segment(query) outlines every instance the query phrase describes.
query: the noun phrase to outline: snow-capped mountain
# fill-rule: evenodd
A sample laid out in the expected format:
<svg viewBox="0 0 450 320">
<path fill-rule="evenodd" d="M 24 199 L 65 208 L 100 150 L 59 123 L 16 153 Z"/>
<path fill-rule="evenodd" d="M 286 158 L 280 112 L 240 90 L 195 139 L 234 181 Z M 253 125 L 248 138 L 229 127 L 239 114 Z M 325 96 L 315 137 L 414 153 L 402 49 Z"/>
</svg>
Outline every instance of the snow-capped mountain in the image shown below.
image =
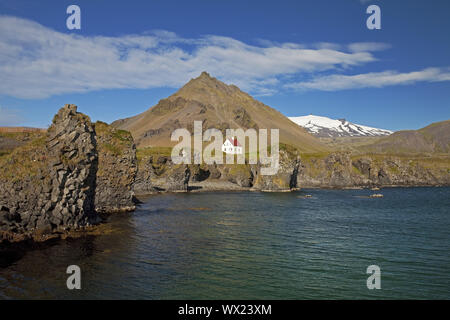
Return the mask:
<svg viewBox="0 0 450 320">
<path fill-rule="evenodd" d="M 380 129 L 361 125 L 352 123 L 343 119 L 336 120 L 326 117 L 311 115 L 306 116 L 294 117 L 289 117 L 290 120 L 303 127 L 309 131 L 309 132 L 318 137 L 346 137 L 355 136 L 353 137 L 362 136 L 384 136 L 389 135 L 394 132 L 388 130 Z"/>
</svg>

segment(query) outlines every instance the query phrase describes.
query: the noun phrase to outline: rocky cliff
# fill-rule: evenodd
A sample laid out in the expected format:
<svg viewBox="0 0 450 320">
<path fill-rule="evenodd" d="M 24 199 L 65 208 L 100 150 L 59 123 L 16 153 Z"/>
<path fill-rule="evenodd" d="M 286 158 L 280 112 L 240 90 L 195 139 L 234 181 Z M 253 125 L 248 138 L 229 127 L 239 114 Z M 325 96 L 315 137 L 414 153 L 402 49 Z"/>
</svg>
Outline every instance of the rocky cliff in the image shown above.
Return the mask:
<svg viewBox="0 0 450 320">
<path fill-rule="evenodd" d="M 154 155 L 152 156 L 146 157 L 139 162 L 139 169 L 136 178 L 135 187 L 134 189 L 137 194 L 143 194 L 155 192 L 166 191 L 176 192 L 179 191 L 188 191 L 188 183 L 190 176 L 190 166 L 174 164 L 170 158 L 170 157 L 162 155 L 160 156 Z"/>
<path fill-rule="evenodd" d="M 43 240 L 91 225 L 99 222 L 96 206 L 102 211 L 112 208 L 132 207 L 132 183 L 134 179 L 133 169 L 136 165 L 134 146 L 131 139 L 126 140 L 122 156 L 114 157 L 104 150 L 112 142 L 117 131 L 104 128 L 100 125 L 101 129 L 98 135 L 88 116 L 77 112 L 77 107 L 73 105 L 66 105 L 56 114 L 50 127 L 45 134 L 13 150 L 10 154 L 0 157 L 0 240 L 19 241 L 28 239 Z M 104 180 L 116 181 L 121 179 L 122 184 L 111 184 Z M 114 168 L 120 168 L 120 173 L 112 170 Z M 110 177 L 105 178 L 106 172 Z"/>
<path fill-rule="evenodd" d="M 297 183 L 299 187 L 335 187 L 339 188 L 352 187 L 393 186 L 427 186 L 450 185 L 450 157 L 446 156 L 421 157 L 368 154 L 366 155 L 353 155 L 349 152 L 335 152 L 335 153 L 319 155 L 303 155 L 301 158 L 301 164 L 297 178 Z"/>
<path fill-rule="evenodd" d="M 96 211 L 106 213 L 125 211 L 131 211 L 135 209 L 134 192 L 134 184 L 137 171 L 136 149 L 131 134 L 126 131 L 116 129 L 102 122 L 96 122 L 95 127 L 98 155 L 98 168 L 96 176 L 95 207 Z"/>
<path fill-rule="evenodd" d="M 279 167 L 277 173 L 273 175 L 264 175 L 260 174 L 260 165 L 257 174 L 255 175 L 255 179 L 253 187 L 254 190 L 271 191 L 288 191 L 297 188 L 297 177 L 300 164 L 300 158 L 299 154 L 291 152 L 287 150 L 280 150 L 279 157 Z"/>
<path fill-rule="evenodd" d="M 45 137 L 34 141 L 30 144 L 15 150 L 2 161 L 1 165 L 0 202 L 1 214 L 0 219 L 2 238 L 10 240 L 21 240 L 28 237 L 40 237 L 97 222 L 94 207 L 94 195 L 98 157 L 94 129 L 88 117 L 76 112 L 76 107 L 68 104 L 55 115 L 53 122 Z"/>
<path fill-rule="evenodd" d="M 170 156 L 153 154 L 140 160 L 135 190 L 137 194 L 142 194 L 164 191 L 246 190 L 279 192 L 311 187 L 330 188 L 374 187 L 387 186 L 429 186 L 450 185 L 450 156 L 436 156 L 420 157 L 378 154 L 353 154 L 349 152 L 337 152 L 317 154 L 301 154 L 286 146 L 280 150 L 280 164 L 278 172 L 274 175 L 261 175 L 261 165 L 240 164 L 206 165 L 175 165 L 170 161 Z"/>
<path fill-rule="evenodd" d="M 139 161 L 139 167 L 135 185 L 135 190 L 136 194 L 143 194 L 164 191 L 169 191 L 210 190 L 228 190 L 281 191 L 288 191 L 296 187 L 297 181 L 297 173 L 299 169 L 300 159 L 284 150 L 280 150 L 280 155 L 279 168 L 277 174 L 273 175 L 261 175 L 261 164 L 214 164 L 210 165 L 204 164 L 176 165 L 171 161 L 170 156 L 166 155 L 154 154 L 142 157 Z"/>
</svg>

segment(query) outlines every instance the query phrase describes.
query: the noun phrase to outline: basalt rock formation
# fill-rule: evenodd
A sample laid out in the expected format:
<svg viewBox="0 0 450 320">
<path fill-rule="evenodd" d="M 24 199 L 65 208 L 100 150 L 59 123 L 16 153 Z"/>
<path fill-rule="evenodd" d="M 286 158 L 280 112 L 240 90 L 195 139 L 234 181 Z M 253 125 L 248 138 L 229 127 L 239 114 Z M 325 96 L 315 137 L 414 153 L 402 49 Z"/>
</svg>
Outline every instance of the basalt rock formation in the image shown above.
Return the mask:
<svg viewBox="0 0 450 320">
<path fill-rule="evenodd" d="M 88 116 L 77 112 L 77 107 L 73 105 L 66 105 L 58 111 L 45 135 L 39 136 L 30 142 L 13 150 L 10 154 L 0 157 L 0 242 L 6 240 L 11 242 L 29 239 L 43 240 L 98 223 L 100 219 L 96 211 L 96 207 L 101 211 L 120 208 L 132 208 L 133 186 L 136 162 L 134 145 L 130 137 L 121 131 L 119 138 L 115 129 L 108 129 L 106 124 L 99 124 L 95 129 Z M 113 156 L 104 149 L 115 146 L 120 152 L 119 156 Z M 116 139 L 124 139 L 120 149 L 115 143 Z"/>
<path fill-rule="evenodd" d="M 3 161 L 1 166 L 0 201 L 1 214 L 0 218 L 1 238 L 9 240 L 21 240 L 31 237 L 44 237 L 49 234 L 88 225 L 97 222 L 97 218 L 94 208 L 94 196 L 98 159 L 94 129 L 88 117 L 76 112 L 76 106 L 67 105 L 55 115 L 52 124 L 45 137 L 17 149 Z"/>
<path fill-rule="evenodd" d="M 131 134 L 126 131 L 116 129 L 102 122 L 95 122 L 95 129 L 97 141 L 98 159 L 98 168 L 96 176 L 95 205 L 96 212 L 108 213 L 126 211 L 131 211 L 135 209 L 134 190 L 134 184 L 137 171 L 136 150 Z"/>
</svg>

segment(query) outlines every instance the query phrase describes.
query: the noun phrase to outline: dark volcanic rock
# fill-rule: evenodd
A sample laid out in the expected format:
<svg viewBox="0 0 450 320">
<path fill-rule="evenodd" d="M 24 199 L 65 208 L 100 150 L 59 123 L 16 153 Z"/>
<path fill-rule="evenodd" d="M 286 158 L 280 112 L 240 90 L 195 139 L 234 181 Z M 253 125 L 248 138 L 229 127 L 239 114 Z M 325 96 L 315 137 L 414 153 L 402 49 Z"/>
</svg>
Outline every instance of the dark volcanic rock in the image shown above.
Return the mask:
<svg viewBox="0 0 450 320">
<path fill-rule="evenodd" d="M 209 171 L 209 166 L 205 165 L 191 165 L 190 168 L 190 181 L 197 182 L 203 181 L 209 178 L 211 174 L 210 169 Z"/>
<path fill-rule="evenodd" d="M 98 155 L 98 169 L 96 178 L 95 203 L 96 212 L 110 212 L 131 211 L 135 209 L 134 194 L 134 184 L 137 170 L 136 149 L 131 134 L 127 131 L 116 129 L 102 122 L 94 123 L 97 140 Z"/>
<path fill-rule="evenodd" d="M 44 207 L 45 211 L 50 211 L 52 227 L 85 225 L 96 219 L 94 202 L 95 194 L 96 175 L 98 163 L 98 154 L 96 148 L 96 141 L 94 129 L 89 117 L 77 112 L 77 107 L 73 105 L 67 105 L 55 115 L 52 125 L 47 132 L 47 144 L 49 173 L 52 178 L 50 199 L 51 205 L 49 209 Z"/>
<path fill-rule="evenodd" d="M 0 206 L 3 212 L 1 222 L 2 239 L 13 241 L 29 238 L 42 237 L 48 234 L 89 225 L 98 221 L 94 208 L 95 185 L 98 159 L 94 129 L 88 117 L 76 111 L 76 105 L 65 105 L 55 116 L 45 138 L 37 139 L 24 147 L 16 149 L 12 154 L 3 159 L 1 176 L 0 193 Z"/>
<path fill-rule="evenodd" d="M 76 105 L 65 105 L 55 116 L 52 124 L 45 135 L 41 135 L 28 143 L 15 149 L 11 153 L 0 158 L 0 242 L 6 240 L 11 242 L 29 239 L 44 240 L 98 223 L 100 219 L 96 211 L 108 212 L 134 209 L 133 193 L 133 184 L 136 172 L 136 153 L 132 138 L 128 132 L 117 130 L 103 123 L 98 123 L 95 129 L 88 116 L 77 112 Z"/>
<path fill-rule="evenodd" d="M 139 195 L 151 193 L 158 191 L 155 187 L 151 180 L 155 178 L 155 170 L 153 167 L 153 158 L 151 157 L 139 162 L 138 169 L 134 186 L 134 191 Z"/>
<path fill-rule="evenodd" d="M 137 194 L 145 194 L 162 191 L 181 192 L 188 191 L 188 183 L 191 173 L 190 169 L 188 165 L 182 165 L 174 164 L 170 158 L 166 156 L 151 156 L 145 158 L 140 161 L 136 178 L 134 189 Z"/>
</svg>

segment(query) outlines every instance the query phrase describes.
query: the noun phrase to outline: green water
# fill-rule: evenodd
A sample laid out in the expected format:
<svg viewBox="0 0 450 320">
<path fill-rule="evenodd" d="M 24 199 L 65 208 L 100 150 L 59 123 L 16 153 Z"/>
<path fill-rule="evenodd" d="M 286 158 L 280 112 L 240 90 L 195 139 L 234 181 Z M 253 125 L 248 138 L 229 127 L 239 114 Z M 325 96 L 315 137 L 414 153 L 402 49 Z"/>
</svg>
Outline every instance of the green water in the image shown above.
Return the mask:
<svg viewBox="0 0 450 320">
<path fill-rule="evenodd" d="M 360 197 L 374 193 L 368 190 L 308 190 L 292 193 L 260 193 L 256 192 L 165 194 L 148 197 L 136 212 L 111 216 L 109 224 L 116 231 L 106 235 L 59 242 L 49 246 L 24 252 L 3 252 L 0 256 L 0 298 L 61 298 L 230 299 L 426 299 L 450 299 L 450 188 L 394 188 L 380 190 L 385 198 L 371 199 Z M 73 264 L 80 266 L 82 273 L 82 290 L 69 291 L 66 287 L 66 267 Z M 381 290 L 367 290 L 366 267 L 375 264 L 381 268 Z M 306 194 L 311 194 L 313 198 L 301 198 Z"/>
</svg>

